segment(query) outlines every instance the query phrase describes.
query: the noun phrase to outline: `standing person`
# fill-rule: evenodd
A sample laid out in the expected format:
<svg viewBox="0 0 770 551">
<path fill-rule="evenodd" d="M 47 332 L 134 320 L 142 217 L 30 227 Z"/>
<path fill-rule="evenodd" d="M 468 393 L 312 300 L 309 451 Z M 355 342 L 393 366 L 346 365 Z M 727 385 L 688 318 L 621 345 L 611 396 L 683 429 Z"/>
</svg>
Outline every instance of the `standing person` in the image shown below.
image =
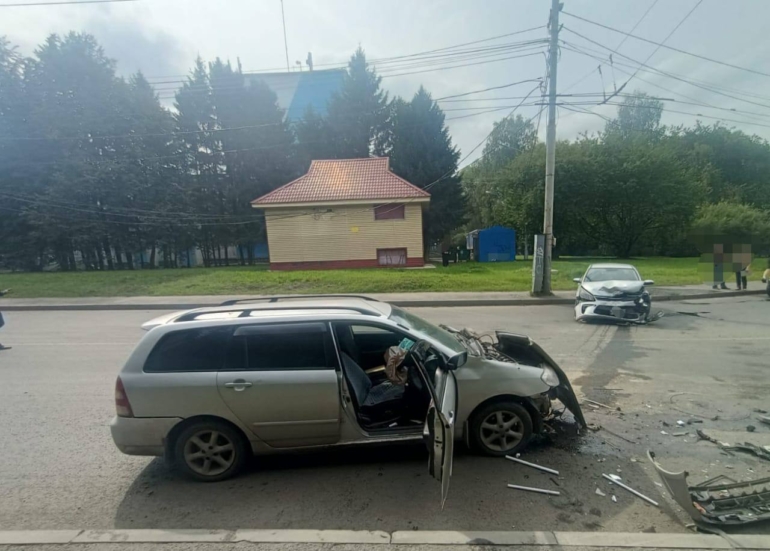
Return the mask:
<svg viewBox="0 0 770 551">
<path fill-rule="evenodd" d="M 0 310 L 0 327 L 1 329 L 4 325 L 4 319 L 2 315 L 2 312 Z M 1 297 L 8 293 L 10 289 L 7 289 L 0 291 L 0 297 Z M 11 348 L 12 347 L 7 347 L 1 344 L 0 342 L 0 350 L 6 350 Z"/>
<path fill-rule="evenodd" d="M 737 290 L 747 290 L 747 279 L 750 271 L 751 255 L 749 246 L 745 245 L 738 248 L 738 253 L 733 255 L 733 268 L 735 271 Z"/>
<path fill-rule="evenodd" d="M 728 289 L 724 281 L 724 265 L 725 257 L 723 244 L 714 244 L 713 249 L 713 290 L 721 289 Z"/>
<path fill-rule="evenodd" d="M 770 258 L 768 258 L 767 264 L 767 268 L 764 272 L 762 276 L 762 282 L 767 284 L 766 291 L 769 298 L 770 298 Z"/>
</svg>

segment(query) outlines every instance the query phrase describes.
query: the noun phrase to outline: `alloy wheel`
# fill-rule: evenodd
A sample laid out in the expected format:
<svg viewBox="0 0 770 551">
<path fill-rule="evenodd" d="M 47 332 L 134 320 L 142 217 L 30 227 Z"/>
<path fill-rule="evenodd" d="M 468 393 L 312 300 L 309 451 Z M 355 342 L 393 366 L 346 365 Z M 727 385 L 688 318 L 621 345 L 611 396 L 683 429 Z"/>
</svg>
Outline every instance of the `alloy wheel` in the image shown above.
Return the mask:
<svg viewBox="0 0 770 551">
<path fill-rule="evenodd" d="M 524 435 L 524 426 L 520 417 L 512 411 L 495 411 L 486 417 L 480 426 L 480 440 L 486 447 L 493 451 L 504 452 L 513 448 L 520 443 Z"/>
<path fill-rule="evenodd" d="M 184 459 L 189 468 L 197 474 L 205 476 L 217 476 L 232 467 L 236 459 L 235 444 L 224 434 L 215 430 L 203 430 L 196 433 L 185 442 L 184 449 Z"/>
</svg>

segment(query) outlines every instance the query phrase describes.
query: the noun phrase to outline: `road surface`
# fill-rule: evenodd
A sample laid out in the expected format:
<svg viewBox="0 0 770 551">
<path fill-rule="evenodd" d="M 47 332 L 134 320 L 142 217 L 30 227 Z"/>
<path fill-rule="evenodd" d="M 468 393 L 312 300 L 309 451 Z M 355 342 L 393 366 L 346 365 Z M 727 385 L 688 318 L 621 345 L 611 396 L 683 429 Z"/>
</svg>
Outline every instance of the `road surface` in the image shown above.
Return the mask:
<svg viewBox="0 0 770 551">
<path fill-rule="evenodd" d="M 569 306 L 556 306 L 414 309 L 416 313 L 435 322 L 487 332 L 496 328 L 526 333 L 539 342 L 565 368 L 580 395 L 611 407 L 585 410 L 588 421 L 603 428 L 578 438 L 566 433 L 533 446 L 524 458 L 561 470 L 557 478 L 499 459 L 489 459 L 458 450 L 449 498 L 443 513 L 439 506 L 439 486 L 428 476 L 425 450 L 419 445 L 370 450 L 340 451 L 258 459 L 243 477 L 217 484 L 192 483 L 173 474 L 161 459 L 122 456 L 112 444 L 107 423 L 114 414 L 113 387 L 118 371 L 142 333 L 138 326 L 159 311 L 8 312 L 1 342 L 14 348 L 0 353 L 0 440 L 3 452 L 0 471 L 0 529 L 137 528 L 285 528 L 401 530 L 584 530 L 682 532 L 687 518 L 665 494 L 644 454 L 651 447 L 666 467 L 687 469 L 698 482 L 723 473 L 739 480 L 770 475 L 770 464 L 749 456 L 723 456 L 712 443 L 695 441 L 694 428 L 699 427 L 721 440 L 770 444 L 770 427 L 756 423 L 754 409 L 770 409 L 770 304 L 763 296 L 665 303 L 666 317 L 647 327 L 575 324 Z M 619 473 L 627 483 L 662 503 L 658 509 L 606 483 L 601 473 Z M 508 490 L 507 483 L 558 489 L 563 495 L 551 497 Z M 768 534 L 769 526 L 755 526 L 742 531 Z M 678 427 L 676 421 L 701 420 L 701 424 Z M 757 426 L 755 433 L 745 432 L 748 424 Z"/>
</svg>

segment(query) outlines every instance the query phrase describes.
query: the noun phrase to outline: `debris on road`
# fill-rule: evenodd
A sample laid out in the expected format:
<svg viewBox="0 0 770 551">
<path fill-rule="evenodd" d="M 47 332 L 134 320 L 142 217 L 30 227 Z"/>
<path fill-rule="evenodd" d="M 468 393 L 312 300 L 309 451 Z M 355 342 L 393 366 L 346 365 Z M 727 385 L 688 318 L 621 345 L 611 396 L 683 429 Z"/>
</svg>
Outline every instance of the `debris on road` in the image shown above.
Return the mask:
<svg viewBox="0 0 770 551">
<path fill-rule="evenodd" d="M 737 444 L 733 445 L 719 441 L 705 434 L 702 430 L 698 429 L 696 432 L 699 438 L 713 443 L 719 446 L 721 449 L 729 452 L 734 451 L 738 451 L 750 453 L 762 459 L 770 461 L 770 447 L 761 447 L 749 442 L 745 442 L 742 444 Z"/>
<path fill-rule="evenodd" d="M 678 426 L 683 427 L 684 427 L 686 423 L 684 421 L 680 420 L 678 420 L 677 423 Z"/>
<path fill-rule="evenodd" d="M 652 499 L 632 488 L 623 483 L 620 478 L 616 475 L 612 475 L 602 474 L 603 477 L 613 482 L 620 487 L 626 490 L 640 498 L 657 507 L 659 506 L 658 502 Z"/>
<path fill-rule="evenodd" d="M 760 416 L 762 417 L 758 417 L 758 421 L 761 423 L 768 425 L 770 425 L 770 417 L 764 416 Z"/>
<path fill-rule="evenodd" d="M 661 434 L 664 435 L 668 435 L 669 433 L 665 431 L 661 431 Z"/>
<path fill-rule="evenodd" d="M 606 493 L 604 493 L 601 489 L 597 488 L 596 487 L 595 494 L 601 497 L 606 497 Z"/>
<path fill-rule="evenodd" d="M 684 471 L 676 473 L 665 470 L 655 459 L 655 454 L 648 450 L 648 457 L 654 466 L 673 499 L 685 510 L 696 523 L 727 525 L 745 524 L 770 519 L 770 477 L 747 482 L 737 482 L 723 475 L 708 480 L 697 486 L 688 486 L 687 481 L 687 473 Z"/>
<path fill-rule="evenodd" d="M 615 495 L 612 495 L 611 498 L 614 503 L 617 503 L 617 499 Z"/>
<path fill-rule="evenodd" d="M 561 492 L 557 491 L 530 487 L 508 484 L 508 488 L 537 493 L 540 493 L 550 495 L 554 495 L 559 496 Z"/>
<path fill-rule="evenodd" d="M 756 408 L 752 410 L 755 413 L 763 414 L 767 414 L 769 412 L 767 411 L 762 409 Z"/>
<path fill-rule="evenodd" d="M 672 433 L 673 436 L 678 437 L 683 436 L 687 436 L 689 433 L 685 431 L 683 432 L 678 432 Z"/>
<path fill-rule="evenodd" d="M 584 401 L 590 405 L 594 405 L 600 407 L 601 407 L 612 410 L 613 409 L 612 407 L 602 403 L 588 399 L 584 399 Z"/>
<path fill-rule="evenodd" d="M 756 427 L 752 425 L 748 425 L 746 428 L 747 432 L 755 432 L 756 428 Z"/>
<path fill-rule="evenodd" d="M 506 455 L 506 459 L 524 465 L 558 476 L 560 474 L 558 470 L 553 469 L 549 468 L 543 466 L 528 462 L 518 458 Z"/>
</svg>

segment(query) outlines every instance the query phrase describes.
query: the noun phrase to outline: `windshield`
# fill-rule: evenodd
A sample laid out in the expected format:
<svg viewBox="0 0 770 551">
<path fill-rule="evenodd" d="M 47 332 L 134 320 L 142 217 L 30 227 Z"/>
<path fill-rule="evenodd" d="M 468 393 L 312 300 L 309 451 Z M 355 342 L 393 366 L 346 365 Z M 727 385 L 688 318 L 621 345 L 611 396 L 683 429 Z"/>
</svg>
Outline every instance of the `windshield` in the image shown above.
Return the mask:
<svg viewBox="0 0 770 551">
<path fill-rule="evenodd" d="M 584 281 L 589 282 L 597 282 L 614 280 L 617 281 L 640 281 L 640 277 L 635 268 L 594 268 L 588 271 L 585 276 Z"/>
<path fill-rule="evenodd" d="M 417 336 L 436 341 L 444 347 L 458 353 L 466 351 L 462 343 L 449 332 L 437 326 L 432 324 L 417 316 L 397 307 L 393 306 L 389 319 L 390 319 L 414 332 Z"/>
</svg>

